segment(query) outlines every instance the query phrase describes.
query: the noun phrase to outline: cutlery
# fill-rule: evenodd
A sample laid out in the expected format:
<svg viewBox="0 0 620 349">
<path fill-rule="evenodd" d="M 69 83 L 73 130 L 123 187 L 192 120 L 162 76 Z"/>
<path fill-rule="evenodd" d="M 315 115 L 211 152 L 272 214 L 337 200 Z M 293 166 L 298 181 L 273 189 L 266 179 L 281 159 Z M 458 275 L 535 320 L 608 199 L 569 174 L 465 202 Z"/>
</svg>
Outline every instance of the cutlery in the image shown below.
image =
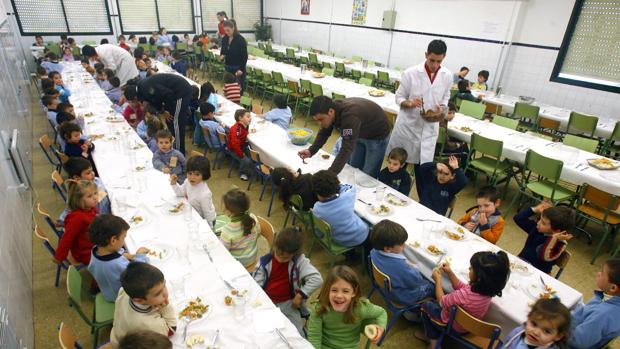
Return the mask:
<svg viewBox="0 0 620 349">
<path fill-rule="evenodd" d="M 371 206 L 371 204 L 364 201 L 360 199 L 356 199 L 359 201 L 369 206 Z"/>
<path fill-rule="evenodd" d="M 215 345 L 218 339 L 220 331 L 221 330 L 217 329 L 211 344 L 211 348 L 215 348 Z"/>
<path fill-rule="evenodd" d="M 441 223 L 441 221 L 432 219 L 427 219 L 417 218 L 416 216 L 416 220 L 419 221 L 423 222 L 424 221 L 428 221 L 432 222 Z"/>
<path fill-rule="evenodd" d="M 184 326 L 183 335 L 183 342 L 187 341 L 186 340 L 187 332 L 187 330 L 190 324 L 193 320 L 186 320 L 186 325 Z"/>
<path fill-rule="evenodd" d="M 213 263 L 213 259 L 208 248 L 206 244 L 203 244 L 202 247 L 205 252 L 206 252 L 211 263 Z"/>
<path fill-rule="evenodd" d="M 582 172 L 585 170 L 589 169 L 589 167 L 585 165 L 583 165 L 584 167 L 579 171 Z"/>
<path fill-rule="evenodd" d="M 288 348 L 293 349 L 293 347 L 286 338 L 277 327 L 275 330 L 275 331 L 282 341 L 286 344 Z"/>
<path fill-rule="evenodd" d="M 541 277 L 543 276 L 540 276 L 540 280 L 545 289 L 545 291 L 549 289 L 550 289 L 544 281 L 545 280 Z"/>
</svg>

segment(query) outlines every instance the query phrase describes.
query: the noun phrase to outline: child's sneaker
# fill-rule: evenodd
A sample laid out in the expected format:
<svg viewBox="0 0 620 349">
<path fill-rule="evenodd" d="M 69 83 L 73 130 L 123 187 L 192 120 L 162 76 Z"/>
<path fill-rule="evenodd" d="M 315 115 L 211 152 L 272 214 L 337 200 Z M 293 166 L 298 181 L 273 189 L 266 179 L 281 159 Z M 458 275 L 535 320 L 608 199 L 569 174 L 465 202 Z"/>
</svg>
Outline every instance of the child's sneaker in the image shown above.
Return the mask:
<svg viewBox="0 0 620 349">
<path fill-rule="evenodd" d="M 248 176 L 245 174 L 241 174 L 240 177 L 241 180 L 244 181 L 248 181 Z"/>
</svg>

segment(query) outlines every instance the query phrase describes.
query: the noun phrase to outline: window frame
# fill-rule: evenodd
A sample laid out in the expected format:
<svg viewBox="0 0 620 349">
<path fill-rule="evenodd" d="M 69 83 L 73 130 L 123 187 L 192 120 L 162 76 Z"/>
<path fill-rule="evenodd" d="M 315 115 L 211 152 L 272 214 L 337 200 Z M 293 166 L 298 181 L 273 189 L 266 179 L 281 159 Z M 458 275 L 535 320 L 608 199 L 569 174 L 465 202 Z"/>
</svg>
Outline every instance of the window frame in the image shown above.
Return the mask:
<svg viewBox="0 0 620 349">
<path fill-rule="evenodd" d="M 60 3 L 63 11 L 63 15 L 67 29 L 67 32 L 24 32 L 19 14 L 15 1 L 17 0 L 11 0 L 11 3 L 19 29 L 21 36 L 49 36 L 60 35 L 64 34 L 76 36 L 101 35 L 113 35 L 113 29 L 109 6 L 107 0 L 104 3 L 107 16 L 107 20 L 109 28 L 109 31 L 105 32 L 82 32 L 70 31 L 69 21 L 67 17 L 66 12 L 65 5 L 63 0 L 58 0 Z"/>
<path fill-rule="evenodd" d="M 123 27 L 123 23 L 119 0 L 116 0 L 116 3 L 118 11 L 118 15 L 120 27 L 121 34 L 125 35 L 130 34 L 145 35 L 154 33 L 151 31 L 125 31 Z M 191 34 L 196 32 L 196 23 L 195 19 L 196 17 L 193 0 L 190 0 L 191 10 L 192 31 L 176 31 L 166 30 L 170 34 L 187 34 L 185 33 Z M 161 29 L 161 24 L 159 12 L 159 8 L 156 0 L 151 0 L 155 3 L 157 24 L 158 24 L 157 30 Z"/>
<path fill-rule="evenodd" d="M 203 30 L 209 34 L 218 33 L 217 29 L 215 30 L 208 30 L 204 28 L 203 16 L 202 9 L 202 2 L 207 0 L 199 0 L 199 7 L 201 12 L 199 18 L 200 16 L 200 26 L 202 31 L 197 34 L 201 34 Z M 261 23 L 264 23 L 264 7 L 263 0 L 255 0 L 259 2 L 260 8 L 260 19 Z M 230 0 L 230 16 L 228 17 L 234 18 L 234 0 Z M 255 33 L 255 30 L 239 30 L 239 33 Z"/>
<path fill-rule="evenodd" d="M 585 0 L 576 0 L 572 12 L 569 22 L 552 71 L 550 81 L 560 83 L 614 93 L 620 93 L 620 86 L 613 86 L 591 82 L 561 77 L 559 76 L 567 54 L 569 46 L 582 10 Z"/>
</svg>

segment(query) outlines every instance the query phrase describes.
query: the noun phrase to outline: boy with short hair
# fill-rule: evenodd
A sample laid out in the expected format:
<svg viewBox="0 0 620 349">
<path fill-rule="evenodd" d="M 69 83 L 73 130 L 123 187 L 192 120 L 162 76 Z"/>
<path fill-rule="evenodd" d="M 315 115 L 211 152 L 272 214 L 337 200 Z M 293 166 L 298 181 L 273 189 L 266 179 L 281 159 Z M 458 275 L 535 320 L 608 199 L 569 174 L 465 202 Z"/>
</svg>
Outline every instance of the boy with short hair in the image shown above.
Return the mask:
<svg viewBox="0 0 620 349">
<path fill-rule="evenodd" d="M 108 89 L 105 93 L 112 103 L 118 105 L 121 95 L 120 83 L 120 79 L 115 76 L 111 76 L 113 77 L 108 77 L 108 82 L 110 85 L 110 89 Z"/>
<path fill-rule="evenodd" d="M 114 321 L 110 336 L 110 342 L 114 348 L 118 348 L 120 339 L 124 337 L 127 333 L 139 330 L 150 330 L 170 337 L 176 329 L 177 321 L 177 314 L 173 306 L 169 304 L 168 293 L 163 273 L 158 269 L 150 264 L 138 262 L 131 262 L 121 274 L 121 286 L 115 304 Z"/>
<path fill-rule="evenodd" d="M 58 125 L 56 120 L 57 112 L 57 108 L 60 102 L 59 103 L 59 98 L 55 96 L 47 94 L 43 96 L 41 100 L 43 105 L 47 108 L 47 117 L 53 127 L 56 129 Z"/>
<path fill-rule="evenodd" d="M 59 132 L 65 141 L 64 153 L 70 157 L 81 157 L 87 159 L 90 163 L 96 174 L 97 172 L 92 156 L 92 152 L 95 148 L 95 145 L 88 139 L 82 138 L 82 130 L 80 126 L 70 121 L 67 121 L 59 126 Z"/>
<path fill-rule="evenodd" d="M 480 189 L 476 195 L 477 206 L 467 209 L 466 213 L 462 218 L 458 220 L 458 224 L 463 225 L 466 229 L 492 243 L 496 244 L 500 237 L 503 231 L 505 222 L 498 208 L 501 202 L 498 191 L 495 187 L 488 186 Z"/>
<path fill-rule="evenodd" d="M 46 56 L 45 60 L 41 62 L 40 66 L 44 68 L 47 72 L 48 74 L 52 72 L 57 72 L 62 73 L 64 67 L 62 63 L 59 62 L 58 57 L 55 53 L 51 52 L 49 52 Z"/>
<path fill-rule="evenodd" d="M 469 68 L 465 66 L 464 66 L 460 68 L 459 72 L 454 74 L 453 79 L 453 83 L 455 84 L 464 79 L 466 79 L 465 78 L 469 72 Z"/>
<path fill-rule="evenodd" d="M 183 59 L 179 51 L 173 51 L 172 56 L 171 67 L 177 72 L 182 75 L 185 76 L 187 75 L 188 66 L 187 62 Z"/>
<path fill-rule="evenodd" d="M 567 241 L 574 236 L 566 232 L 575 226 L 575 216 L 574 212 L 571 208 L 564 206 L 557 206 L 553 207 L 550 202 L 544 201 L 533 207 L 525 209 L 514 216 L 515 223 L 528 234 L 524 247 L 518 256 L 540 270 L 546 273 L 550 272 L 556 259 L 566 250 Z M 536 214 L 540 214 L 540 218 L 535 222 L 529 218 Z"/>
<path fill-rule="evenodd" d="M 71 103 L 67 102 L 65 103 L 59 103 L 57 107 L 57 111 L 60 112 L 66 112 L 74 116 L 76 116 L 75 114 L 74 107 Z"/>
<path fill-rule="evenodd" d="M 158 117 L 154 117 L 146 121 L 147 131 L 147 138 L 146 142 L 148 147 L 151 152 L 155 153 L 159 150 L 157 140 L 156 136 L 159 131 L 167 129 L 165 123 Z"/>
<path fill-rule="evenodd" d="M 620 323 L 618 319 L 620 315 L 620 259 L 610 259 L 605 262 L 601 271 L 597 274 L 596 281 L 596 285 L 599 290 L 594 291 L 594 297 L 586 304 L 576 309 L 572 312 L 571 329 L 571 335 L 569 339 L 568 344 L 571 349 L 602 348 L 604 344 L 615 338 L 620 336 Z"/>
<path fill-rule="evenodd" d="M 158 150 L 153 155 L 152 162 L 154 168 L 166 174 L 173 174 L 177 175 L 177 180 L 180 185 L 184 182 L 186 177 L 185 172 L 185 168 L 186 160 L 183 154 L 179 151 L 171 147 L 175 139 L 168 130 L 159 130 L 155 137 L 157 141 Z"/>
<path fill-rule="evenodd" d="M 411 189 L 412 182 L 409 174 L 406 170 L 406 160 L 408 156 L 406 150 L 397 146 L 391 150 L 388 156 L 387 166 L 380 171 L 378 178 L 381 182 L 400 192 L 406 196 L 408 196 Z"/>
<path fill-rule="evenodd" d="M 224 93 L 224 97 L 230 101 L 236 103 L 240 103 L 241 93 L 241 87 L 232 73 L 226 72 L 223 77 L 224 81 L 224 85 L 223 89 Z"/>
<path fill-rule="evenodd" d="M 428 297 L 434 296 L 434 285 L 427 279 L 414 267 L 407 260 L 403 253 L 408 236 L 406 230 L 401 225 L 390 220 L 385 219 L 376 224 L 372 229 L 370 238 L 373 248 L 370 252 L 370 257 L 374 265 L 382 272 L 389 276 L 391 280 L 392 290 L 389 295 L 393 302 L 407 306 L 412 305 Z M 406 318 L 411 320 L 417 317 L 412 314 Z"/>
<path fill-rule="evenodd" d="M 456 98 L 462 99 L 460 100 L 465 100 L 477 103 L 480 102 L 480 99 L 475 97 L 471 92 L 470 88 L 470 84 L 469 80 L 464 79 L 459 81 L 457 85 L 458 87 L 458 91 L 454 98 Z"/>
<path fill-rule="evenodd" d="M 263 115 L 264 119 L 273 123 L 279 126 L 285 130 L 287 130 L 289 127 L 292 115 L 291 109 L 287 106 L 286 99 L 283 95 L 277 94 L 274 97 L 273 101 L 276 107 L 272 109 L 268 112 Z"/>
<path fill-rule="evenodd" d="M 249 170 L 252 162 L 249 156 L 249 151 L 247 138 L 248 134 L 248 130 L 251 120 L 251 115 L 249 111 L 245 109 L 237 109 L 234 115 L 236 122 L 229 130 L 227 141 L 228 148 L 238 156 L 241 162 L 240 169 L 240 179 L 244 181 L 248 181 Z"/>
<path fill-rule="evenodd" d="M 147 134 L 148 130 L 147 121 L 152 118 L 156 118 L 158 113 L 156 109 L 151 105 L 147 105 L 144 109 L 144 115 L 143 119 L 138 122 L 136 128 L 136 132 L 140 137 L 143 141 L 147 142 L 149 138 Z"/>
<path fill-rule="evenodd" d="M 147 330 L 143 331 L 133 331 L 125 335 L 119 342 L 119 349 L 173 349 L 172 343 L 168 337 L 164 335 L 152 331 Z"/>
<path fill-rule="evenodd" d="M 295 326 L 301 335 L 306 337 L 302 318 L 310 315 L 304 302 L 322 285 L 323 280 L 319 272 L 304 255 L 302 251 L 303 245 L 303 232 L 297 227 L 284 229 L 275 236 L 272 251 L 261 257 L 259 266 L 252 274 L 256 282 L 261 286 L 272 301 Z"/>
<path fill-rule="evenodd" d="M 146 254 L 150 251 L 143 247 L 138 248 L 135 255 L 128 253 L 124 248 L 126 236 L 130 226 L 123 218 L 109 214 L 100 214 L 93 220 L 88 229 L 89 239 L 95 245 L 92 250 L 90 262 L 88 266 L 88 270 L 95 278 L 105 300 L 109 302 L 114 302 L 118 296 L 118 292 L 121 286 L 120 278 L 122 273 L 126 268 L 130 261 L 135 261 L 148 263 L 148 258 Z"/>
<path fill-rule="evenodd" d="M 477 90 L 488 90 L 487 83 L 489 76 L 489 71 L 485 70 L 481 70 L 478 74 L 478 78 L 477 82 L 472 85 L 471 88 Z"/>
<path fill-rule="evenodd" d="M 200 110 L 201 118 L 199 121 L 199 126 L 204 129 L 209 129 L 209 135 L 208 139 L 205 139 L 208 147 L 216 150 L 220 148 L 220 142 L 218 136 L 218 131 L 225 132 L 225 130 L 214 118 L 215 106 L 208 102 L 204 102 L 200 104 Z"/>
<path fill-rule="evenodd" d="M 314 174 L 311 181 L 313 189 L 318 199 L 313 208 L 313 214 L 329 223 L 332 229 L 332 237 L 335 242 L 344 247 L 353 247 L 363 245 L 366 249 L 368 246 L 367 239 L 369 232 L 368 225 L 355 213 L 354 209 L 356 198 L 356 188 L 348 184 L 341 184 L 336 174 L 327 170 L 321 170 Z"/>
<path fill-rule="evenodd" d="M 63 167 L 67 173 L 68 177 L 73 180 L 85 180 L 92 181 L 97 185 L 99 201 L 97 205 L 98 213 L 103 214 L 111 213 L 111 208 L 110 203 L 105 186 L 100 178 L 96 177 L 91 164 L 88 160 L 81 157 L 70 157 L 63 165 Z"/>
</svg>

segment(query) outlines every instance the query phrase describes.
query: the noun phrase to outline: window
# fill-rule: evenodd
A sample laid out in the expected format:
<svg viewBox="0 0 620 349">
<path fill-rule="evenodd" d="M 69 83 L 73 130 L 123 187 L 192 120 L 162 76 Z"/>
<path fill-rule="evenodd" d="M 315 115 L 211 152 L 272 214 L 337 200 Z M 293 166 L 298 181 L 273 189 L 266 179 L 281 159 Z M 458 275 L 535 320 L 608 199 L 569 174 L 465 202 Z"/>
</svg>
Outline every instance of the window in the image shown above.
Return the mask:
<svg viewBox="0 0 620 349">
<path fill-rule="evenodd" d="M 242 31 L 247 30 L 253 30 L 253 26 L 256 22 L 260 21 L 261 17 L 260 1 L 254 0 L 233 0 L 233 10 L 234 18 L 237 23 L 238 30 Z"/>
<path fill-rule="evenodd" d="M 620 3 L 616 0 L 577 0 L 574 7 L 551 77 L 552 81 L 607 91 L 620 93 L 620 58 L 617 54 L 620 43 Z"/>
<path fill-rule="evenodd" d="M 203 30 L 208 31 L 217 31 L 218 21 L 216 16 L 217 12 L 224 11 L 230 18 L 232 13 L 231 0 L 201 0 L 202 22 Z"/>
<path fill-rule="evenodd" d="M 27 36 L 31 36 L 41 34 L 111 34 L 111 24 L 106 0 L 12 0 L 13 7 L 16 15 L 21 34 Z M 88 7 L 88 11 L 83 10 Z"/>
<path fill-rule="evenodd" d="M 119 11 L 121 27 L 122 32 L 127 34 L 138 33 L 150 33 L 164 27 L 171 33 L 195 32 L 192 0 L 117 0 Z"/>
<path fill-rule="evenodd" d="M 237 26 L 240 31 L 253 31 L 253 24 L 261 20 L 261 0 L 200 0 L 201 2 L 202 20 L 203 30 L 210 31 L 217 31 L 218 22 L 216 14 L 221 11 L 225 11 L 230 19 L 235 19 Z"/>
</svg>

